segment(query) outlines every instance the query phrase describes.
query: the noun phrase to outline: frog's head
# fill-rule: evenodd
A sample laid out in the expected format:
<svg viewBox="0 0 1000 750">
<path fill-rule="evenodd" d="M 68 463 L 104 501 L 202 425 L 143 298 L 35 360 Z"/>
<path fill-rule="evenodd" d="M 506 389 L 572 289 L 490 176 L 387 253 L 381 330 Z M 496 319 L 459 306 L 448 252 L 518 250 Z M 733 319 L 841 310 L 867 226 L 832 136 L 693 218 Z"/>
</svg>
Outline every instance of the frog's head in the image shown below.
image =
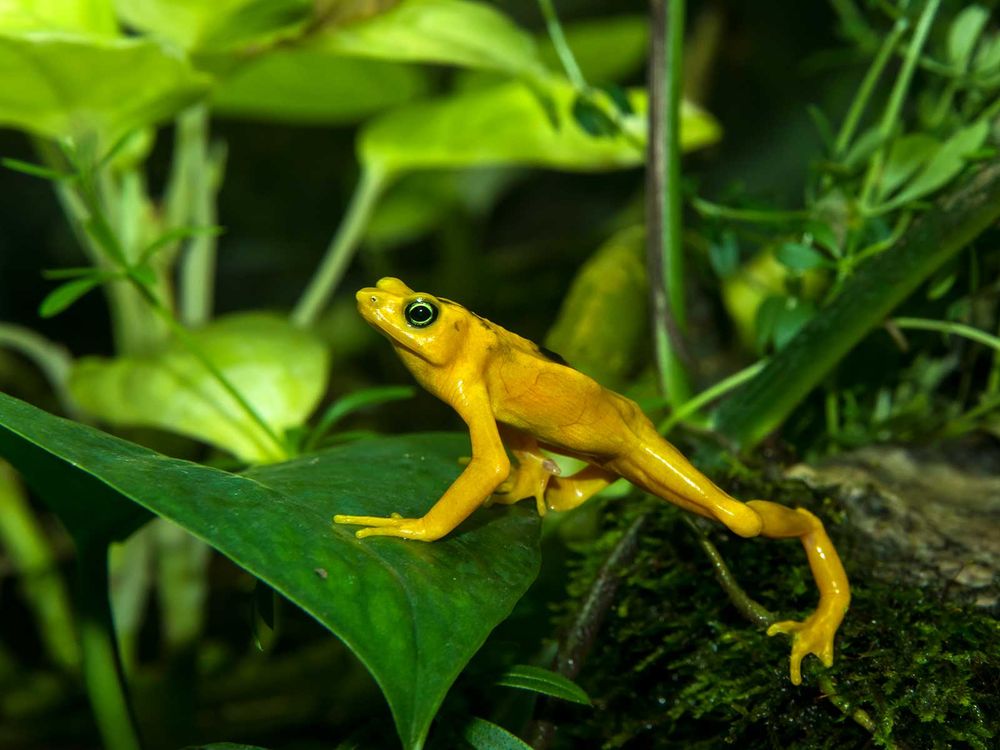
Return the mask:
<svg viewBox="0 0 1000 750">
<path fill-rule="evenodd" d="M 362 288 L 356 295 L 358 310 L 366 321 L 390 339 L 394 345 L 436 366 L 444 365 L 462 355 L 471 314 L 460 305 L 425 293 L 417 293 L 397 278 L 386 277 L 379 280 L 375 287 Z"/>
</svg>

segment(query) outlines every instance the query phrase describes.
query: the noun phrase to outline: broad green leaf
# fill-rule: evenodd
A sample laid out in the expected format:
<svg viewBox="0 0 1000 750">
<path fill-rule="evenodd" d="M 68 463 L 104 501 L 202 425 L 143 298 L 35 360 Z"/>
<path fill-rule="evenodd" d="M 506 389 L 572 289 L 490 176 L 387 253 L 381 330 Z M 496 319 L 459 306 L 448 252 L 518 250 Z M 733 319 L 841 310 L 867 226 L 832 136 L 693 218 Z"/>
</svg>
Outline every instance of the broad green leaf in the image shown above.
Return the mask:
<svg viewBox="0 0 1000 750">
<path fill-rule="evenodd" d="M 934 154 L 916 175 L 884 208 L 894 208 L 924 197 L 940 189 L 956 177 L 966 165 L 969 156 L 983 145 L 989 133 L 989 121 L 980 120 L 975 123 L 954 133 Z"/>
<path fill-rule="evenodd" d="M 360 159 L 367 165 L 390 173 L 418 169 L 499 165 L 529 165 L 580 171 L 603 170 L 637 166 L 644 162 L 645 119 L 641 116 L 630 119 L 631 137 L 593 138 L 574 124 L 570 109 L 576 97 L 576 90 L 563 79 L 552 78 L 537 92 L 521 82 L 511 82 L 434 101 L 414 104 L 377 117 L 363 128 L 359 140 Z M 682 148 L 689 150 L 714 142 L 719 136 L 719 129 L 712 117 L 686 102 L 682 112 Z M 644 91 L 632 91 L 631 98 L 634 108 L 641 115 L 647 110 Z M 559 127 L 553 125 L 538 94 L 550 98 L 556 109 Z"/>
<path fill-rule="evenodd" d="M 111 0 L 0 0 L 0 32 L 53 31 L 74 32 L 86 34 L 113 35 L 118 32 Z"/>
<path fill-rule="evenodd" d="M 797 242 L 786 242 L 779 246 L 775 252 L 777 260 L 792 271 L 803 271 L 829 264 L 827 258 L 820 252 L 811 246 Z"/>
<path fill-rule="evenodd" d="M 597 85 L 621 81 L 641 70 L 647 61 L 650 24 L 647 16 L 627 15 L 584 20 L 566 25 L 564 29 L 567 42 L 588 84 Z M 541 59 L 552 70 L 561 70 L 561 64 L 550 39 L 546 33 L 541 39 L 539 47 Z"/>
<path fill-rule="evenodd" d="M 497 685 L 517 688 L 531 691 L 585 705 L 590 705 L 591 701 L 585 691 L 567 677 L 548 669 L 530 665 L 514 665 L 496 681 Z"/>
<path fill-rule="evenodd" d="M 286 458 L 192 353 L 180 343 L 172 343 L 165 351 L 147 356 L 130 356 L 108 359 L 93 357 L 78 360 L 69 380 L 70 393 L 82 408 L 109 424 L 127 426 L 148 426 L 179 433 L 221 448 L 252 464 Z M 291 325 L 283 318 L 262 313 L 244 313 L 221 318 L 190 334 L 193 340 L 277 434 L 303 423 L 315 408 L 323 394 L 329 371 L 328 355 L 323 344 L 310 333 Z"/>
<path fill-rule="evenodd" d="M 475 717 L 471 717 L 464 728 L 462 735 L 464 740 L 476 750 L 531 750 L 530 746 L 502 727 L 487 720 Z"/>
<path fill-rule="evenodd" d="M 421 71 L 409 66 L 389 62 L 344 58 L 313 48 L 274 51 L 249 62 L 223 78 L 213 93 L 213 109 L 219 114 L 309 124 L 349 123 L 363 119 L 385 109 L 405 104 L 425 94 L 428 88 L 427 80 Z"/>
<path fill-rule="evenodd" d="M 166 38 L 185 49 L 218 50 L 252 42 L 261 43 L 296 31 L 311 18 L 316 4 L 311 0 L 114 0 L 118 15 L 129 26 L 155 36 Z"/>
<path fill-rule="evenodd" d="M 344 55 L 402 61 L 445 64 L 471 68 L 498 71 L 513 75 L 537 76 L 544 73 L 544 67 L 538 57 L 534 40 L 499 11 L 487 4 L 465 0 L 401 0 L 397 5 L 368 19 L 327 29 L 317 40 L 322 49 Z"/>
<path fill-rule="evenodd" d="M 31 32 L 17 35 L 0 34 L 0 79 L 6 83 L 0 88 L 0 124 L 20 128 L 40 136 L 85 138 L 97 136 L 107 148 L 126 131 L 155 123 L 172 116 L 201 97 L 207 89 L 208 80 L 174 52 L 149 39 L 83 37 L 47 32 Z"/>
<path fill-rule="evenodd" d="M 971 5 L 964 8 L 954 19 L 949 30 L 948 39 L 948 55 L 953 65 L 961 71 L 966 69 L 982 32 L 990 17 L 989 11 L 980 5 Z"/>
<path fill-rule="evenodd" d="M 82 490 L 93 486 L 118 499 L 118 506 L 133 507 L 125 498 L 187 529 L 311 614 L 345 642 L 373 674 L 387 698 L 405 748 L 420 748 L 430 723 L 449 686 L 495 626 L 505 618 L 536 575 L 539 565 L 538 516 L 528 507 L 483 508 L 447 538 L 430 544 L 387 538 L 356 540 L 352 528 L 330 524 L 334 513 L 423 515 L 461 470 L 456 458 L 469 452 L 467 436 L 454 434 L 415 435 L 358 442 L 293 461 L 235 474 L 170 458 L 82 425 L 57 418 L 0 393 L 0 452 L 55 506 L 78 515 L 101 511 Z"/>
</svg>

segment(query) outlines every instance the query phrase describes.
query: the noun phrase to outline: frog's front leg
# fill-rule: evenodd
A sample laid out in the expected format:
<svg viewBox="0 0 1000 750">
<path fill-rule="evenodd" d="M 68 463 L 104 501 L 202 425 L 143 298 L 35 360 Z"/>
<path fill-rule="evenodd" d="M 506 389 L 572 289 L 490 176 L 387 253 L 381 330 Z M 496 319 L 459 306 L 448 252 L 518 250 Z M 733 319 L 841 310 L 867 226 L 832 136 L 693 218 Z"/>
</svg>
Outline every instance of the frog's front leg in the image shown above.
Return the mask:
<svg viewBox="0 0 1000 750">
<path fill-rule="evenodd" d="M 510 463 L 500 439 L 487 395 L 485 389 L 464 394 L 464 400 L 455 408 L 469 426 L 473 455 L 463 472 L 422 518 L 404 518 L 396 514 L 390 517 L 335 515 L 334 523 L 367 526 L 355 533 L 358 538 L 370 536 L 391 536 L 428 541 L 433 541 L 447 535 L 481 505 L 509 474 Z"/>
</svg>

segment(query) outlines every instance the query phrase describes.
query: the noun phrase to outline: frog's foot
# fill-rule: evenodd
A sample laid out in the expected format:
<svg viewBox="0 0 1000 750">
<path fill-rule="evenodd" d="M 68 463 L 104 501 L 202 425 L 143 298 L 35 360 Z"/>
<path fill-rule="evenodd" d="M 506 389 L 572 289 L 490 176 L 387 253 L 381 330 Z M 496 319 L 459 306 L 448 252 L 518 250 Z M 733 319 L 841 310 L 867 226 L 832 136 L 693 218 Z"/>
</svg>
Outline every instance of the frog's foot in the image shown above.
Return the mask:
<svg viewBox="0 0 1000 750">
<path fill-rule="evenodd" d="M 766 632 L 770 636 L 780 633 L 789 634 L 793 640 L 790 661 L 790 673 L 792 684 L 801 685 L 801 663 L 804 657 L 811 653 L 817 656 L 826 667 L 832 667 L 834 655 L 833 643 L 835 633 L 842 617 L 836 617 L 818 610 L 804 621 L 784 621 L 772 624 Z"/>
<path fill-rule="evenodd" d="M 345 515 L 335 515 L 333 521 L 337 524 L 362 525 L 367 527 L 357 531 L 355 535 L 358 539 L 370 536 L 390 536 L 427 541 L 433 541 L 436 537 L 429 535 L 424 520 L 418 519 L 404 518 L 395 513 L 388 517 L 361 516 Z"/>
<path fill-rule="evenodd" d="M 544 515 L 547 509 L 545 495 L 550 479 L 560 473 L 559 466 L 547 456 L 531 454 L 517 454 L 518 463 L 507 478 L 486 501 L 486 506 L 494 503 L 513 504 L 525 498 L 534 497 L 539 515 Z"/>
</svg>

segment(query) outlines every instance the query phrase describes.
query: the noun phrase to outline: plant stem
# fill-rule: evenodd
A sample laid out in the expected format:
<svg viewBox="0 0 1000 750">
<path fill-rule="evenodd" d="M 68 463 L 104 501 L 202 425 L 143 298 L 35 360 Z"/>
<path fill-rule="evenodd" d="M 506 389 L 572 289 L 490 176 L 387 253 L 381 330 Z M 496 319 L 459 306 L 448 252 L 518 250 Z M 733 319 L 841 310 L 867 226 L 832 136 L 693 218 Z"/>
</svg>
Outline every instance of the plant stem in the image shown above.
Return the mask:
<svg viewBox="0 0 1000 750">
<path fill-rule="evenodd" d="M 823 381 L 844 355 L 874 328 L 882 324 L 887 315 L 945 262 L 1000 218 L 1000 160 L 982 166 L 938 201 L 933 208 L 912 223 L 896 245 L 867 260 L 844 284 L 841 294 L 804 326 L 786 347 L 774 355 L 762 372 L 723 404 L 718 413 L 718 429 L 731 439 L 746 446 L 754 445 L 777 427 L 812 390 Z"/>
<path fill-rule="evenodd" d="M 697 520 L 687 513 L 682 513 L 681 517 L 692 530 L 696 537 L 699 545 L 708 557 L 717 580 L 733 604 L 742 615 L 751 622 L 759 626 L 769 626 L 777 619 L 774 614 L 747 595 L 739 584 L 715 546 L 709 539 Z"/>
<path fill-rule="evenodd" d="M 885 38 L 877 54 L 865 76 L 853 100 L 836 138 L 833 154 L 835 158 L 842 156 L 846 151 L 855 133 L 877 83 L 902 36 L 908 27 L 908 21 L 904 16 L 896 21 L 890 32 Z"/>
<path fill-rule="evenodd" d="M 667 435 L 677 424 L 685 420 L 691 415 L 699 411 L 706 405 L 756 376 L 767 364 L 767 359 L 757 362 L 733 374 L 704 390 L 678 407 L 658 425 L 658 431 L 662 434 Z"/>
<path fill-rule="evenodd" d="M 69 416 L 77 417 L 77 411 L 67 389 L 68 379 L 73 366 L 73 358 L 65 348 L 47 339 L 29 328 L 0 322 L 0 347 L 6 347 L 17 351 L 32 361 L 42 372 L 55 392 L 63 409 Z"/>
<path fill-rule="evenodd" d="M 786 211 L 772 210 L 738 209 L 718 204 L 695 196 L 692 200 L 692 206 L 700 215 L 716 218 L 722 218 L 753 223 L 765 223 L 784 224 L 790 221 L 804 221 L 810 218 L 810 212 L 803 210 L 790 210 Z"/>
<path fill-rule="evenodd" d="M 900 328 L 905 328 L 934 331 L 961 336 L 981 343 L 1000 351 L 1000 338 L 977 328 L 960 323 L 919 318 L 900 317 L 891 319 L 890 323 Z"/>
<path fill-rule="evenodd" d="M 305 328 L 312 325 L 323 310 L 337 287 L 354 253 L 379 197 L 391 178 L 389 174 L 371 166 L 366 166 L 363 170 L 358 184 L 339 227 L 329 245 L 319 268 L 291 314 L 292 322 Z"/>
<path fill-rule="evenodd" d="M 927 0 L 918 22 L 906 53 L 902 67 L 896 79 L 879 126 L 880 144 L 869 164 L 859 201 L 864 210 L 870 203 L 872 195 L 881 176 L 887 151 L 888 143 L 900 121 L 900 113 L 922 50 L 931 29 L 932 23 L 940 4 L 940 0 Z"/>
<path fill-rule="evenodd" d="M 578 90 L 585 90 L 587 85 L 583 75 L 566 39 L 552 0 L 538 0 L 546 23 L 547 31 L 566 74 L 569 79 Z"/>
<path fill-rule="evenodd" d="M 183 194 L 187 201 L 184 219 L 173 226 L 188 225 L 206 227 L 216 224 L 216 195 L 221 179 L 222 159 L 218 152 L 214 154 L 209 150 L 209 122 L 207 106 L 199 105 L 184 112 L 178 119 L 178 137 L 176 158 L 186 165 L 185 173 L 188 185 Z M 181 261 L 180 272 L 179 317 L 186 325 L 198 327 L 211 319 L 214 302 L 214 283 L 216 259 L 216 240 L 214 234 L 204 233 L 192 238 Z"/>
<path fill-rule="evenodd" d="M 686 322 L 682 233 L 681 228 L 680 143 L 680 109 L 682 77 L 684 0 L 651 0 L 652 43 L 648 75 L 650 88 L 648 152 L 646 181 L 647 201 L 647 260 L 650 281 L 652 324 L 656 360 L 661 389 L 671 405 L 676 407 L 691 397 L 686 370 L 681 360 L 683 349 L 682 333 Z"/>
<path fill-rule="evenodd" d="M 74 673 L 79 669 L 81 657 L 73 623 L 73 614 L 52 547 L 30 506 L 25 492 L 12 466 L 0 458 L 0 544 L 6 552 L 20 578 L 26 603 L 34 615 L 41 640 L 51 660 L 62 669 Z"/>
<path fill-rule="evenodd" d="M 79 625 L 84 681 L 104 747 L 108 750 L 137 750 L 141 747 L 128 699 L 116 645 L 108 595 L 107 547 L 100 544 L 78 550 L 78 603 Z"/>
</svg>

